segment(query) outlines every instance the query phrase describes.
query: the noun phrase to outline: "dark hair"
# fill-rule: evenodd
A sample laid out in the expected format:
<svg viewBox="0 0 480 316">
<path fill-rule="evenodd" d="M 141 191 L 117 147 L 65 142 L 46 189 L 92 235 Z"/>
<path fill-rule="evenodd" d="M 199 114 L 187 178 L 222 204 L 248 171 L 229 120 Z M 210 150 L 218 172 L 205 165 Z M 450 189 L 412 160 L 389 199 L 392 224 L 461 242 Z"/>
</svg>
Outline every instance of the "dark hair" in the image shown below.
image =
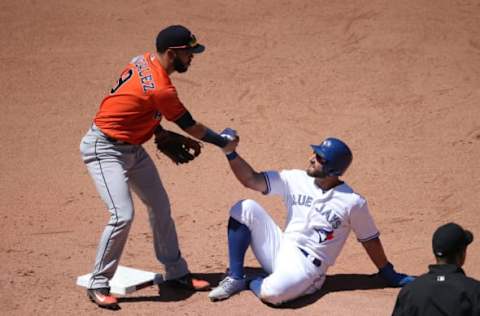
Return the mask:
<svg viewBox="0 0 480 316">
<path fill-rule="evenodd" d="M 436 258 L 445 262 L 449 264 L 457 264 L 457 262 L 460 256 L 465 252 L 467 247 L 466 246 L 462 246 L 455 251 L 444 255 L 442 256 L 435 255 Z"/>
</svg>

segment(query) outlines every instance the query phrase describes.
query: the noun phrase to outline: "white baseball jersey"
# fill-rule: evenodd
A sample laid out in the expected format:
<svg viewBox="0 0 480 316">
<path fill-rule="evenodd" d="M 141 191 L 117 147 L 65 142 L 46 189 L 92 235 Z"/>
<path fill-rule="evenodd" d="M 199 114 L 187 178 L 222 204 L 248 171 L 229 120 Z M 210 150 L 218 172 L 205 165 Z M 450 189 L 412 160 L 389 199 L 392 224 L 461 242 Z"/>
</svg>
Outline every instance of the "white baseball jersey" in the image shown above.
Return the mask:
<svg viewBox="0 0 480 316">
<path fill-rule="evenodd" d="M 352 228 L 358 240 L 364 242 L 378 237 L 379 233 L 369 212 L 366 200 L 360 195 L 356 193 L 345 182 L 325 192 L 314 183 L 314 178 L 307 175 L 306 171 L 300 170 L 284 170 L 280 172 L 270 171 L 264 173 L 268 187 L 266 194 L 282 196 L 288 212 L 284 233 L 284 237 L 294 242 L 301 248 L 316 256 L 327 265 L 333 265 L 343 246 Z"/>
</svg>

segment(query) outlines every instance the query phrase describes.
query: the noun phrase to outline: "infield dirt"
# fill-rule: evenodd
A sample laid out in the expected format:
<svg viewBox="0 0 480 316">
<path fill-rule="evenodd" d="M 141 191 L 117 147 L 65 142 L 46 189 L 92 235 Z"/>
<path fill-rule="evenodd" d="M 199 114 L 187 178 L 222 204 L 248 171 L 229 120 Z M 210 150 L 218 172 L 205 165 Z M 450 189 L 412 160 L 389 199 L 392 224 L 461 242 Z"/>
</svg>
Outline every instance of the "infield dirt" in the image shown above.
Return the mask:
<svg viewBox="0 0 480 316">
<path fill-rule="evenodd" d="M 0 174 L 0 313 L 7 315 L 68 315 L 109 314 L 89 302 L 83 289 L 75 286 L 75 278 L 91 270 L 98 240 L 108 215 L 81 160 L 78 147 L 102 99 L 131 57 L 154 49 L 154 37 L 163 26 L 180 23 L 188 26 L 207 47 L 206 53 L 195 57 L 188 73 L 172 76 L 181 99 L 196 119 L 219 131 L 228 126 L 237 129 L 241 137 L 239 152 L 258 170 L 306 167 L 311 145 L 329 136 L 341 137 L 351 146 L 355 158 L 344 179 L 367 198 L 388 256 L 399 271 L 417 275 L 424 272 L 432 261 L 431 236 L 436 226 L 453 220 L 480 236 L 480 19 L 479 1 L 428 0 L 382 1 L 215 1 L 113 1 L 5 0 L 0 4 L 1 63 Z M 369 275 L 377 272 L 353 234 L 329 274 L 324 291 L 275 309 L 263 304 L 247 291 L 220 303 L 210 303 L 206 293 L 188 293 L 150 287 L 121 300 L 119 315 L 356 315 L 390 315 L 399 289 L 387 288 Z M 264 205 L 281 224 L 285 214 L 281 201 L 244 189 L 234 178 L 220 150 L 207 144 L 200 158 L 185 166 L 176 166 L 163 157 L 155 160 L 170 197 L 182 251 L 192 270 L 218 283 L 227 265 L 226 224 L 229 207 L 240 198 L 254 198 Z M 151 271 L 162 272 L 153 255 L 152 238 L 144 206 L 136 199 L 136 217 L 121 264 Z M 471 276 L 480 279 L 480 242 L 474 241 L 469 248 L 465 270 Z M 259 267 L 249 251 L 246 265 Z M 154 157 L 153 141 L 144 145 Z M 178 129 L 164 121 L 165 128 Z"/>
</svg>

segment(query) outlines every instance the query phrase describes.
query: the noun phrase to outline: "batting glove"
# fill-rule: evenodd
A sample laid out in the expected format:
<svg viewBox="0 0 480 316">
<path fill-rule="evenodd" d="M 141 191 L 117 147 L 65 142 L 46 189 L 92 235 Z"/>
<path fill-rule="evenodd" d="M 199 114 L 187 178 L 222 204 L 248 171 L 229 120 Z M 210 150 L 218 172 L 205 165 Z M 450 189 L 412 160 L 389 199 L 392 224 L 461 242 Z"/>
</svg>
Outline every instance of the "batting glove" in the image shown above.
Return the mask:
<svg viewBox="0 0 480 316">
<path fill-rule="evenodd" d="M 229 141 L 233 141 L 238 135 L 237 136 L 237 131 L 233 129 L 229 128 L 225 128 L 220 134 L 220 136 L 221 136 L 228 139 Z"/>
<path fill-rule="evenodd" d="M 390 286 L 395 287 L 402 287 L 407 284 L 413 281 L 415 278 L 411 276 L 401 273 L 396 272 L 394 269 L 393 265 L 389 262 L 388 261 L 387 265 L 380 269 L 379 270 L 379 275 L 388 282 Z"/>
<path fill-rule="evenodd" d="M 235 150 L 236 144 L 233 148 L 230 144 L 230 142 L 237 141 L 237 145 L 238 143 L 238 135 L 236 130 L 229 128 L 225 128 L 220 134 L 220 136 L 229 141 L 229 144 L 223 148 L 224 153 L 226 154 L 228 159 L 230 160 L 234 159 L 237 155 L 236 156 Z M 234 157 L 232 159 L 228 156 L 234 153 Z"/>
</svg>

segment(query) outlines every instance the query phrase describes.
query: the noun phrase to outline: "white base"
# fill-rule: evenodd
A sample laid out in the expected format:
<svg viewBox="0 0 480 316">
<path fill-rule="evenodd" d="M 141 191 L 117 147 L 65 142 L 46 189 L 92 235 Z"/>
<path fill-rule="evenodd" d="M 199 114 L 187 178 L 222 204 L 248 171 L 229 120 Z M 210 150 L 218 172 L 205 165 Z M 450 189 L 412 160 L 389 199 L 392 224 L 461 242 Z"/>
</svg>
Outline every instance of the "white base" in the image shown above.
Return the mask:
<svg viewBox="0 0 480 316">
<path fill-rule="evenodd" d="M 149 286 L 162 283 L 163 279 L 162 275 L 151 272 L 141 270 L 123 266 L 119 265 L 115 274 L 113 278 L 109 281 L 110 289 L 110 293 L 115 294 L 124 295 Z M 77 285 L 87 288 L 91 275 L 91 273 L 77 277 Z"/>
</svg>

